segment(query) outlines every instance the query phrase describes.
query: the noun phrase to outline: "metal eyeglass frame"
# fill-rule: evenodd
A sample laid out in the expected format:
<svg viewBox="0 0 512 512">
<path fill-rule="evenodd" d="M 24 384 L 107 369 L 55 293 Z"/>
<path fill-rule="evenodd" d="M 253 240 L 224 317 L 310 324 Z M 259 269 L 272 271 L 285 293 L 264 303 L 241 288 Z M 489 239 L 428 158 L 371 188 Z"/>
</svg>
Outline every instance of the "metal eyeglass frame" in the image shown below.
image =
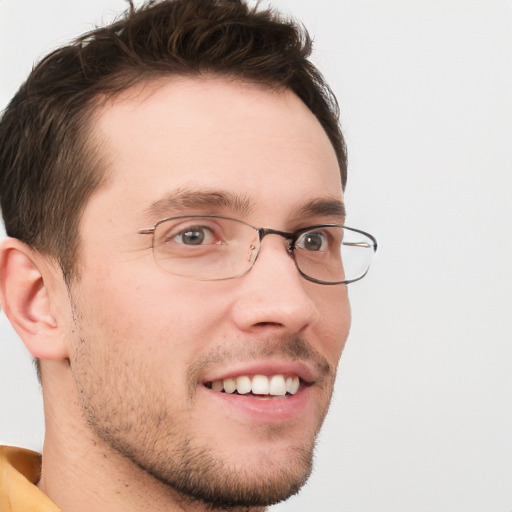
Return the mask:
<svg viewBox="0 0 512 512">
<path fill-rule="evenodd" d="M 257 232 L 259 237 L 259 244 L 258 251 L 250 267 L 242 273 L 237 275 L 224 278 L 210 279 L 203 279 L 206 280 L 215 281 L 235 279 L 246 275 L 253 267 L 258 257 L 260 251 L 263 238 L 268 235 L 277 235 L 282 237 L 289 242 L 287 246 L 287 251 L 292 258 L 300 275 L 307 280 L 314 283 L 326 285 L 348 284 L 360 280 L 368 273 L 370 265 L 362 275 L 354 279 L 331 282 L 318 279 L 309 276 L 300 269 L 295 257 L 295 244 L 302 234 L 312 230 L 328 227 L 339 227 L 354 232 L 359 233 L 369 238 L 373 244 L 346 242 L 342 244 L 349 246 L 358 246 L 368 248 L 373 248 L 373 255 L 377 250 L 378 244 L 376 238 L 367 232 L 340 224 L 319 224 L 305 227 L 293 232 L 287 232 L 270 228 L 256 227 L 243 221 L 226 216 L 210 214 L 190 214 L 163 218 L 157 221 L 153 227 L 139 230 L 137 234 L 149 235 L 154 235 L 158 226 L 163 223 L 172 220 L 176 220 L 190 218 L 215 218 L 238 222 L 251 228 Z M 153 237 L 152 243 L 153 255 L 155 238 Z M 172 272 L 163 269 L 171 274 Z"/>
</svg>

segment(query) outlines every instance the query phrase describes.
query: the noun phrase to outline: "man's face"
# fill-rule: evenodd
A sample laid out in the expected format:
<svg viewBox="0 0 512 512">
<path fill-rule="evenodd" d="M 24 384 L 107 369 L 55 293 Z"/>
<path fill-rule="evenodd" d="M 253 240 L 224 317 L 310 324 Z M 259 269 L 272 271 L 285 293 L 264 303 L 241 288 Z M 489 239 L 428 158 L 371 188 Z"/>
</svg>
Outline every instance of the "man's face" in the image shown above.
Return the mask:
<svg viewBox="0 0 512 512">
<path fill-rule="evenodd" d="M 155 263 L 151 236 L 137 233 L 162 218 L 190 214 L 216 214 L 236 218 L 253 225 L 289 231 L 321 223 L 342 222 L 334 208 L 319 208 L 320 202 L 341 203 L 342 193 L 338 164 L 330 142 L 315 117 L 294 94 L 217 78 L 184 79 L 157 82 L 126 92 L 99 110 L 92 135 L 101 142 L 108 182 L 90 199 L 81 221 L 80 277 L 71 289 L 74 317 L 70 361 L 84 416 L 96 437 L 160 480 L 190 498 L 218 505 L 263 505 L 286 498 L 303 484 L 310 470 L 314 440 L 328 408 L 337 364 L 349 330 L 350 316 L 345 285 L 324 286 L 301 278 L 281 236 L 267 235 L 255 265 L 247 275 L 233 280 L 205 281 L 171 275 Z M 290 396 L 227 393 L 218 390 L 219 382 L 258 375 L 268 378 L 300 380 L 300 389 Z"/>
</svg>

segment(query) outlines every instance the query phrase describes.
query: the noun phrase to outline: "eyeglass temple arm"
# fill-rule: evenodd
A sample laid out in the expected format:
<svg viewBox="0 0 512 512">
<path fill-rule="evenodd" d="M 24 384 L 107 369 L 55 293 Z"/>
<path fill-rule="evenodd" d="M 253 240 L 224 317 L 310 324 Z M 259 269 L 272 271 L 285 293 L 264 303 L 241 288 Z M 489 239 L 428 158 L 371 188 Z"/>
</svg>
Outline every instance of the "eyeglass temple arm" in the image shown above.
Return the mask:
<svg viewBox="0 0 512 512">
<path fill-rule="evenodd" d="M 153 228 L 141 229 L 139 232 L 138 230 L 138 234 L 153 234 L 155 231 L 155 227 L 151 227 Z"/>
<path fill-rule="evenodd" d="M 369 248 L 374 247 L 374 245 L 363 242 L 343 242 L 343 245 L 348 246 L 360 247 L 365 248 Z"/>
</svg>

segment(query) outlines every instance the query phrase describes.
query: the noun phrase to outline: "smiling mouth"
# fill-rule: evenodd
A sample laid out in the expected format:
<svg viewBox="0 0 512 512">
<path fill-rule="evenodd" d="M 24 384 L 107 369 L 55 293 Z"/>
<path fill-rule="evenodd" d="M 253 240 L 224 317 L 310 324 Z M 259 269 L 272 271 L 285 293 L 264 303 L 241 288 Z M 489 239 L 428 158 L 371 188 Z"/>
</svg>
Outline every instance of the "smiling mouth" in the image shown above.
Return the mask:
<svg viewBox="0 0 512 512">
<path fill-rule="evenodd" d="M 301 386 L 301 379 L 297 376 L 271 375 L 273 376 L 257 375 L 252 376 L 244 375 L 204 383 L 205 387 L 214 391 L 227 394 L 251 396 L 255 398 L 265 399 L 272 398 L 283 398 L 290 397 L 296 394 Z"/>
</svg>

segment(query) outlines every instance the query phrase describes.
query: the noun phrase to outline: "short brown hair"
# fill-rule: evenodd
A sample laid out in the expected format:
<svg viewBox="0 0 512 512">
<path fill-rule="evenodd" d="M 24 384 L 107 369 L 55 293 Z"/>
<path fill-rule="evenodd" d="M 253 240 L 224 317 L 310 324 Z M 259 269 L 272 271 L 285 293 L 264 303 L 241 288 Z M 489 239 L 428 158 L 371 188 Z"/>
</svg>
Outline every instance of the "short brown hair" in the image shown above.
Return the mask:
<svg viewBox="0 0 512 512">
<path fill-rule="evenodd" d="M 346 150 L 339 124 L 339 111 L 335 97 L 319 72 L 309 60 L 312 45 L 311 38 L 303 27 L 279 17 L 274 11 L 249 8 L 242 0 L 164 0 L 149 2 L 136 10 L 132 3 L 122 18 L 109 26 L 96 29 L 48 55 L 36 66 L 4 112 L 0 122 L 0 201 L 7 234 L 57 259 L 67 281 L 74 275 L 79 240 L 78 225 L 81 214 L 90 196 L 101 184 L 104 177 L 98 153 L 89 141 L 90 120 L 100 97 L 110 97 L 140 82 L 171 75 L 192 76 L 204 73 L 232 76 L 239 79 L 293 91 L 316 116 L 330 139 L 338 159 L 343 188 L 346 182 Z"/>
</svg>

